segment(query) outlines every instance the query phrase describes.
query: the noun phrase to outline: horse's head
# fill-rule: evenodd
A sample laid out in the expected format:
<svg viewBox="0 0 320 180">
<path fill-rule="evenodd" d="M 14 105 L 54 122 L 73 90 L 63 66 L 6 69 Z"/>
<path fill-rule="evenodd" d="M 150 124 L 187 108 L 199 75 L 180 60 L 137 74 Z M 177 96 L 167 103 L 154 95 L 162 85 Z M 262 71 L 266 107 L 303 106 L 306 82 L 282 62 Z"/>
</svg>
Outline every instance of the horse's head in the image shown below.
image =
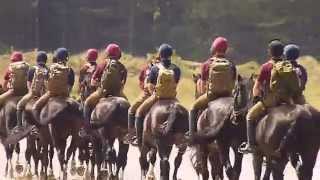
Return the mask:
<svg viewBox="0 0 320 180">
<path fill-rule="evenodd" d="M 235 101 L 234 106 L 236 111 L 241 111 L 246 110 L 254 104 L 252 104 L 253 100 L 253 95 L 252 90 L 255 82 L 256 76 L 255 74 L 252 74 L 249 78 L 243 77 L 239 75 L 238 76 L 236 81 L 236 85 L 234 93 Z"/>
</svg>

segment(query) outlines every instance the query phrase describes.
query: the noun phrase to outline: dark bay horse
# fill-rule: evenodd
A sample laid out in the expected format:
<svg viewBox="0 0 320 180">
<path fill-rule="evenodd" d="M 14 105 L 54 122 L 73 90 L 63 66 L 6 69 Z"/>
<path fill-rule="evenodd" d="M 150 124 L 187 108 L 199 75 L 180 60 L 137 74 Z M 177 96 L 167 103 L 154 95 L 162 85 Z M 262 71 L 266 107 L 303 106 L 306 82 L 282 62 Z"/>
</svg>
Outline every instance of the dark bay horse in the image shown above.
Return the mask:
<svg viewBox="0 0 320 180">
<path fill-rule="evenodd" d="M 21 97 L 10 97 L 3 106 L 0 111 L 0 137 L 4 146 L 5 151 L 7 160 L 6 165 L 5 172 L 5 176 L 9 175 L 10 178 L 13 178 L 14 174 L 14 171 L 12 165 L 12 159 L 14 150 L 17 154 L 16 169 L 17 170 L 21 171 L 17 173 L 22 173 L 23 167 L 19 162 L 20 147 L 19 143 L 9 144 L 5 140 L 10 136 L 11 130 L 15 127 L 17 123 L 16 112 L 16 106 Z"/>
<path fill-rule="evenodd" d="M 42 171 L 45 179 L 47 176 L 47 170 L 49 161 L 53 156 L 53 148 L 56 149 L 60 165 L 60 179 L 67 179 L 67 167 L 68 161 L 73 153 L 77 148 L 81 142 L 81 138 L 77 135 L 84 122 L 80 108 L 80 104 L 73 100 L 69 98 L 68 99 L 60 97 L 52 97 L 44 107 L 41 111 L 40 116 L 40 122 L 35 121 L 33 117 L 30 119 L 34 122 L 30 122 L 38 127 L 40 135 L 39 135 L 41 147 L 41 161 L 43 169 Z M 70 135 L 72 139 L 71 143 L 68 148 L 66 153 L 67 139 Z M 50 161 L 50 166 L 52 166 L 52 161 Z M 26 110 L 26 112 L 32 113 L 31 112 Z"/>
<path fill-rule="evenodd" d="M 257 127 L 256 139 L 258 146 L 258 150 L 254 155 L 253 163 L 254 167 L 255 177 L 256 180 L 260 179 L 261 173 L 261 165 L 263 160 L 263 156 L 267 157 L 269 160 L 267 164 L 275 180 L 283 180 L 283 172 L 285 167 L 289 160 L 296 169 L 299 180 L 311 180 L 316 159 L 320 144 L 318 138 L 320 134 L 320 112 L 308 105 L 283 105 L 271 109 L 268 114 L 259 121 Z M 275 156 L 275 151 L 278 147 L 281 139 L 286 135 L 287 131 L 292 128 L 295 128 L 294 137 L 286 148 L 286 154 L 280 157 Z M 268 177 L 264 177 L 264 180 L 270 179 Z M 297 164 L 300 158 L 301 162 Z M 299 158 L 295 157 L 297 154 Z"/>
<path fill-rule="evenodd" d="M 160 161 L 160 180 L 169 180 L 170 168 L 169 161 L 169 157 L 173 147 L 173 145 L 176 145 L 178 149 L 178 153 L 174 161 L 175 167 L 173 175 L 173 180 L 177 180 L 177 173 L 182 161 L 182 157 L 187 147 L 183 145 L 185 133 L 188 132 L 188 111 L 181 105 L 175 100 L 160 100 L 154 104 L 149 113 L 146 115 L 144 123 L 143 138 L 142 147 L 140 147 L 140 158 L 139 158 L 141 169 L 141 174 L 142 178 L 149 174 L 154 174 L 153 171 L 154 164 L 156 160 L 156 155 L 159 151 Z M 148 163 L 147 158 L 148 153 L 150 153 L 150 161 L 151 165 L 148 174 L 147 171 L 150 164 Z"/>
<path fill-rule="evenodd" d="M 95 154 L 95 160 L 97 165 L 98 171 L 98 178 L 104 178 L 106 170 L 109 174 L 109 178 L 116 179 L 124 175 L 119 173 L 120 171 L 124 172 L 127 162 L 127 154 L 129 149 L 129 145 L 124 143 L 123 140 L 124 137 L 127 133 L 127 120 L 128 110 L 130 106 L 129 102 L 125 99 L 121 97 L 108 97 L 106 98 L 102 98 L 92 112 L 91 125 L 93 129 L 96 129 L 94 133 L 95 139 L 93 150 Z M 117 138 L 119 145 L 118 156 L 114 148 L 114 143 Z"/>
<path fill-rule="evenodd" d="M 200 145 L 202 151 L 201 154 L 208 155 L 208 149 L 204 147 L 209 145 L 217 147 L 212 153 L 218 149 L 219 153 L 220 161 L 215 160 L 219 158 L 212 156 L 211 163 L 216 163 L 217 169 L 213 169 L 212 176 L 217 179 L 222 179 L 221 170 L 222 169 L 221 164 L 226 168 L 226 173 L 229 179 L 239 179 L 241 171 L 242 161 L 243 155 L 238 152 L 238 147 L 246 138 L 245 129 L 246 131 L 245 121 L 245 117 L 247 110 L 250 105 L 252 96 L 251 92 L 254 82 L 254 77 L 253 75 L 249 78 L 243 78 L 238 76 L 234 93 L 234 97 L 221 97 L 212 102 L 210 102 L 206 111 L 204 111 L 205 115 L 201 116 L 198 120 L 197 131 L 191 143 Z M 235 156 L 233 166 L 231 163 L 229 155 L 230 148 L 232 148 Z M 206 179 L 208 177 L 206 169 L 203 175 Z M 205 164 L 207 161 L 203 161 Z M 206 167 L 204 164 L 202 166 Z"/>
</svg>

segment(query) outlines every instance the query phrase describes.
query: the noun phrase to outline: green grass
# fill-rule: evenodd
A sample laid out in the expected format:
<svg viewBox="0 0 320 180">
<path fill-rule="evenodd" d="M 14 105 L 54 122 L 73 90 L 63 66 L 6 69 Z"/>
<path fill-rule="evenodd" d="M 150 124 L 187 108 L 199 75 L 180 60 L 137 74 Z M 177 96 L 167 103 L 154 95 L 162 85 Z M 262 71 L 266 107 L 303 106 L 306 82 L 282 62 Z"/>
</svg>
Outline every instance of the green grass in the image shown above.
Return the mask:
<svg viewBox="0 0 320 180">
<path fill-rule="evenodd" d="M 183 105 L 189 108 L 194 100 L 194 89 L 195 87 L 192 78 L 192 74 L 199 72 L 199 64 L 191 61 L 183 60 L 179 56 L 174 56 L 173 61 L 176 64 L 181 67 L 182 73 L 182 78 L 180 83 L 178 87 L 178 98 Z M 309 56 L 304 56 L 299 61 L 306 67 L 309 74 L 309 79 L 305 93 L 307 100 L 314 106 L 320 109 L 320 88 L 319 84 L 320 80 L 320 64 L 316 59 Z M 128 97 L 130 102 L 133 102 L 141 92 L 138 85 L 138 74 L 143 65 L 147 62 L 147 58 L 141 57 L 134 57 L 125 53 L 121 61 L 124 63 L 128 70 L 128 80 L 124 90 L 125 93 Z M 254 61 L 250 61 L 246 63 L 238 66 L 238 70 L 240 74 L 245 76 L 249 76 L 253 73 L 258 73 L 259 67 L 260 65 Z M 71 56 L 70 60 L 69 65 L 73 67 L 76 73 L 77 77 L 81 66 L 85 63 L 84 54 L 77 54 Z M 9 62 L 9 54 L 0 55 L 0 75 L 4 75 L 3 74 Z M 34 51 L 25 53 L 25 58 L 29 64 L 34 64 L 35 55 Z M 78 82 L 77 82 L 73 89 L 72 96 L 77 96 L 77 86 Z M 53 56 L 49 53 L 49 60 Z M 99 57 L 100 62 L 104 57 Z M 148 57 L 152 57 L 152 55 L 148 55 Z"/>
</svg>

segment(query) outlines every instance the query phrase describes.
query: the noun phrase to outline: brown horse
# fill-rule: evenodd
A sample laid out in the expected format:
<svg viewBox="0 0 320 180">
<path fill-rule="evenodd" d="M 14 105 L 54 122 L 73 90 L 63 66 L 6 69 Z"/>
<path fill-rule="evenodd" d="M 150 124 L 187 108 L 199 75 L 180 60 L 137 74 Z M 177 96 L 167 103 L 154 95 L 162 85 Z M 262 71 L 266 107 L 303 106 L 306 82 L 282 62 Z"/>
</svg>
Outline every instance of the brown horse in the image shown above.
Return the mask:
<svg viewBox="0 0 320 180">
<path fill-rule="evenodd" d="M 268 164 L 273 176 L 273 179 L 278 180 L 283 180 L 283 171 L 289 159 L 297 170 L 298 180 L 311 180 L 316 159 L 320 144 L 318 140 L 320 124 L 320 113 L 309 105 L 282 105 L 271 109 L 267 116 L 263 117 L 258 123 L 257 128 L 256 140 L 258 145 L 258 150 L 254 155 L 254 159 L 253 161 L 256 180 L 260 179 L 262 159 L 264 155 L 269 159 Z M 288 129 L 293 130 L 294 138 L 290 138 L 291 141 L 286 148 L 286 154 L 280 157 L 275 156 L 275 151 L 278 147 L 281 139 L 288 133 Z M 297 153 L 300 158 L 295 157 Z M 296 159 L 301 159 L 301 163 L 300 161 Z M 268 180 L 268 177 L 264 178 Z"/>
<path fill-rule="evenodd" d="M 72 154 L 80 144 L 81 139 L 78 135 L 79 130 L 83 125 L 83 121 L 82 113 L 80 110 L 80 104 L 75 101 L 71 99 L 67 99 L 58 97 L 53 97 L 55 98 L 50 98 L 49 102 L 45 105 L 40 114 L 40 122 L 33 120 L 36 118 L 30 118 L 32 124 L 34 124 L 38 127 L 40 134 L 41 153 L 42 171 L 42 175 L 47 178 L 48 165 L 50 159 L 50 167 L 52 171 L 53 148 L 56 149 L 60 165 L 60 178 L 65 179 L 67 178 L 67 164 Z M 72 138 L 70 146 L 68 148 L 67 153 L 65 152 L 67 143 L 67 139 L 70 135 Z M 27 116 L 32 114 L 31 110 L 27 107 L 25 112 Z"/>
<path fill-rule="evenodd" d="M 234 97 L 222 97 L 212 102 L 210 102 L 205 115 L 198 119 L 198 128 L 194 138 L 192 144 L 208 145 L 215 143 L 218 148 L 221 162 L 216 161 L 216 167 L 220 167 L 216 173 L 212 173 L 216 179 L 222 179 L 221 174 L 221 163 L 226 169 L 226 173 L 229 179 L 239 179 L 241 171 L 242 161 L 243 155 L 238 152 L 238 147 L 246 137 L 245 134 L 245 115 L 250 104 L 250 100 L 252 96 L 250 91 L 254 83 L 254 76 L 247 78 L 243 78 L 238 76 L 234 93 Z M 230 148 L 234 149 L 235 159 L 233 166 L 232 166 L 229 155 Z M 206 154 L 203 151 L 199 153 Z M 206 161 L 202 162 L 206 164 Z"/>
<path fill-rule="evenodd" d="M 129 102 L 125 99 L 121 97 L 109 97 L 101 99 L 95 108 L 92 113 L 91 124 L 92 128 L 96 129 L 96 132 L 94 133 L 95 139 L 94 146 L 95 160 L 97 165 L 98 171 L 98 178 L 102 179 L 105 175 L 105 172 L 109 171 L 109 178 L 113 178 L 116 179 L 124 174 L 119 174 L 120 171 L 124 172 L 127 162 L 127 154 L 129 149 L 129 145 L 124 143 L 123 140 L 124 137 L 127 133 L 127 118 L 128 110 L 130 106 Z M 118 156 L 114 148 L 114 143 L 117 138 L 119 145 Z M 116 171 L 114 173 L 114 167 L 116 167 Z"/>
<path fill-rule="evenodd" d="M 11 130 L 15 127 L 17 122 L 16 115 L 16 106 L 21 97 L 11 97 L 13 98 L 9 98 L 3 106 L 0 111 L 0 133 L 1 139 L 5 149 L 7 161 L 6 164 L 5 172 L 5 176 L 9 175 L 10 178 L 13 178 L 14 172 L 12 165 L 12 158 L 14 150 L 17 153 L 16 170 L 20 172 L 17 173 L 21 173 L 23 169 L 23 167 L 19 162 L 20 147 L 19 143 L 9 144 L 6 139 L 10 136 Z"/>
<path fill-rule="evenodd" d="M 177 180 L 177 173 L 182 161 L 182 157 L 186 150 L 186 146 L 182 145 L 184 141 L 184 136 L 187 131 L 188 133 L 188 111 L 181 105 L 175 100 L 160 100 L 154 104 L 150 111 L 145 118 L 144 123 L 143 138 L 142 147 L 140 147 L 140 158 L 139 158 L 141 169 L 141 173 L 142 177 L 146 176 L 149 165 L 147 158 L 148 153 L 150 153 L 150 159 L 151 167 L 148 174 L 154 174 L 153 171 L 154 164 L 156 160 L 156 153 L 159 152 L 160 160 L 160 180 L 169 180 L 169 170 L 170 172 L 169 158 L 173 145 L 177 146 L 179 150 L 174 162 L 175 166 L 173 176 L 173 180 Z"/>
</svg>

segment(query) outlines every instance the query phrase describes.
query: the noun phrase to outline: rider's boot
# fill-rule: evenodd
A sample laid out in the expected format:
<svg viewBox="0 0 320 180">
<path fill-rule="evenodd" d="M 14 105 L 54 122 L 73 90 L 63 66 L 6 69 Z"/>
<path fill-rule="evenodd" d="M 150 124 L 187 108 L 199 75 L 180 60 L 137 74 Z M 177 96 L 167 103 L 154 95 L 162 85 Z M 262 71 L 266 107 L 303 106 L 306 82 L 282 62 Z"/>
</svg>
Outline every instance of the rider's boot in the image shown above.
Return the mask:
<svg viewBox="0 0 320 180">
<path fill-rule="evenodd" d="M 189 134 L 191 141 L 194 137 L 194 135 L 196 131 L 197 125 L 197 119 L 196 121 L 197 115 L 197 111 L 195 110 L 191 110 L 189 116 Z"/>
<path fill-rule="evenodd" d="M 129 145 L 130 144 L 133 143 L 134 139 L 136 139 L 136 135 L 135 122 L 135 115 L 130 113 L 128 115 L 128 132 L 125 138 L 125 139 Z"/>
<path fill-rule="evenodd" d="M 23 111 L 21 110 L 17 110 L 16 114 L 17 116 L 17 123 L 16 128 L 15 126 L 12 132 L 14 134 L 20 133 L 23 129 L 22 126 L 22 115 Z"/>
<path fill-rule="evenodd" d="M 79 136 L 83 138 L 88 137 L 89 137 L 91 127 L 90 129 L 90 115 L 91 117 L 90 111 L 88 107 L 84 106 L 83 113 L 84 118 L 85 122 L 83 127 L 81 128 L 79 132 Z"/>
<path fill-rule="evenodd" d="M 136 126 L 137 142 L 136 142 L 139 147 L 141 147 L 143 138 L 142 135 L 143 137 L 143 122 L 144 118 L 142 117 L 137 117 L 135 121 L 136 125 Z M 133 144 L 135 144 L 134 142 Z"/>
<path fill-rule="evenodd" d="M 239 151 L 244 154 L 250 153 L 254 153 L 256 151 L 255 142 L 255 121 L 251 120 L 247 120 L 247 142 L 244 148 L 240 147 Z"/>
</svg>

